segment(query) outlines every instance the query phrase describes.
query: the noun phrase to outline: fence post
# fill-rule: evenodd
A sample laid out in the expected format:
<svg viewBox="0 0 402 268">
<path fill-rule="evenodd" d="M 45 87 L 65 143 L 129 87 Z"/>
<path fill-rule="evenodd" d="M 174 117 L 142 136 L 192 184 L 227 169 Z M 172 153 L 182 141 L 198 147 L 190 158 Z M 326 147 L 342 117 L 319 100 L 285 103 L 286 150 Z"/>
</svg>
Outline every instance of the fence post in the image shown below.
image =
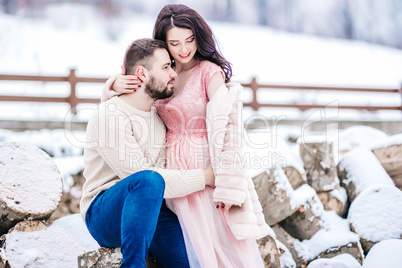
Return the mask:
<svg viewBox="0 0 402 268">
<path fill-rule="evenodd" d="M 402 82 L 401 82 L 399 91 L 401 103 L 401 108 L 400 106 L 402 112 Z"/>
<path fill-rule="evenodd" d="M 257 82 L 255 77 L 253 77 L 251 82 L 250 85 L 251 90 L 252 88 L 253 97 L 252 101 L 250 105 L 251 106 L 253 110 L 257 111 L 259 108 L 259 104 L 257 100 L 257 91 L 259 87 L 258 83 Z"/>
<path fill-rule="evenodd" d="M 73 69 L 70 69 L 69 76 L 68 74 L 67 80 L 70 84 L 71 89 L 70 90 L 70 94 L 68 98 L 68 101 L 70 105 L 71 111 L 74 115 L 75 114 L 77 113 L 76 106 L 77 108 L 78 100 L 76 94 L 76 90 L 77 78 L 75 72 L 77 70 Z"/>
</svg>

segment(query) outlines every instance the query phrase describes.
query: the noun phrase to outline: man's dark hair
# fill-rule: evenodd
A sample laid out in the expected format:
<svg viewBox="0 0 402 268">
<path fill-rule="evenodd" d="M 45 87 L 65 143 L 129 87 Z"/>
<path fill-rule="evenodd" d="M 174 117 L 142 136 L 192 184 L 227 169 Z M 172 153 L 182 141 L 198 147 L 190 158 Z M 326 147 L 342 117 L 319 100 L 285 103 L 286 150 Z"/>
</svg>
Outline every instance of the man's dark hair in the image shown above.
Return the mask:
<svg viewBox="0 0 402 268">
<path fill-rule="evenodd" d="M 133 42 L 127 49 L 125 55 L 124 62 L 124 66 L 126 70 L 126 74 L 134 74 L 136 68 L 140 65 L 144 66 L 146 69 L 151 70 L 152 66 L 152 62 L 151 59 L 156 49 L 168 49 L 167 44 L 163 41 L 154 39 L 144 38 L 142 39 L 138 39 Z"/>
</svg>

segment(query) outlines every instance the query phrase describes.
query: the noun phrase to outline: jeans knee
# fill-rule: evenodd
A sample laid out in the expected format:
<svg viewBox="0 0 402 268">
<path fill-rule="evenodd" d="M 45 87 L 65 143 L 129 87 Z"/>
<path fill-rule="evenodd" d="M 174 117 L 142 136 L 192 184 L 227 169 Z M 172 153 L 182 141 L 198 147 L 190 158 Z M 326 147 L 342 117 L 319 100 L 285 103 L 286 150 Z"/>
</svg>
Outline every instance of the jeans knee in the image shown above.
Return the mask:
<svg viewBox="0 0 402 268">
<path fill-rule="evenodd" d="M 148 191 L 152 193 L 153 194 L 161 193 L 163 197 L 163 195 L 165 188 L 165 182 L 162 176 L 157 172 L 149 170 L 143 170 L 145 171 L 140 171 L 133 174 L 129 176 L 130 179 L 129 190 L 136 189 L 134 188 L 140 187 L 142 191 L 146 192 Z"/>
</svg>

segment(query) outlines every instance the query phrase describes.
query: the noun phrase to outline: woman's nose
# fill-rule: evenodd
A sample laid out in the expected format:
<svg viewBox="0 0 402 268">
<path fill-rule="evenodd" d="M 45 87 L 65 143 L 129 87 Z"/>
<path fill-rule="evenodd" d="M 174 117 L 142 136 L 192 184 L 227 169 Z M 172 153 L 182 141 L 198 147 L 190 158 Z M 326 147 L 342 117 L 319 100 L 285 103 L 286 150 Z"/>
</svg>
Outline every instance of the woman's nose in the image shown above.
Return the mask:
<svg viewBox="0 0 402 268">
<path fill-rule="evenodd" d="M 189 50 L 188 49 L 186 45 L 182 45 L 181 48 L 181 53 L 185 53 Z"/>
</svg>

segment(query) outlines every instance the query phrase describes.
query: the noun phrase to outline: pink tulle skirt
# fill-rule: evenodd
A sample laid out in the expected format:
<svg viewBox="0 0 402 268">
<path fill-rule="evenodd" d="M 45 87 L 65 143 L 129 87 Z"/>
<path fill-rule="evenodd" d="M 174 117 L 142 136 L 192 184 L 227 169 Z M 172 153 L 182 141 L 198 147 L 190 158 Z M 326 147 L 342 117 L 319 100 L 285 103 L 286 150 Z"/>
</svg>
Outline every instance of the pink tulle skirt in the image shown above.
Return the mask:
<svg viewBox="0 0 402 268">
<path fill-rule="evenodd" d="M 188 255 L 191 267 L 216 268 L 242 267 L 247 268 L 251 268 L 264 267 L 262 260 L 256 241 L 253 239 L 237 240 L 233 235 L 226 221 L 225 212 L 221 209 L 217 209 L 212 197 L 213 192 L 213 188 L 207 186 L 204 190 L 196 192 L 184 197 L 171 199 L 166 200 L 169 208 L 177 214 L 183 231 Z M 167 168 L 176 169 L 186 169 L 205 168 L 210 164 L 209 159 L 209 153 L 206 136 L 198 137 L 186 135 L 174 143 L 170 143 L 167 148 Z"/>
</svg>

